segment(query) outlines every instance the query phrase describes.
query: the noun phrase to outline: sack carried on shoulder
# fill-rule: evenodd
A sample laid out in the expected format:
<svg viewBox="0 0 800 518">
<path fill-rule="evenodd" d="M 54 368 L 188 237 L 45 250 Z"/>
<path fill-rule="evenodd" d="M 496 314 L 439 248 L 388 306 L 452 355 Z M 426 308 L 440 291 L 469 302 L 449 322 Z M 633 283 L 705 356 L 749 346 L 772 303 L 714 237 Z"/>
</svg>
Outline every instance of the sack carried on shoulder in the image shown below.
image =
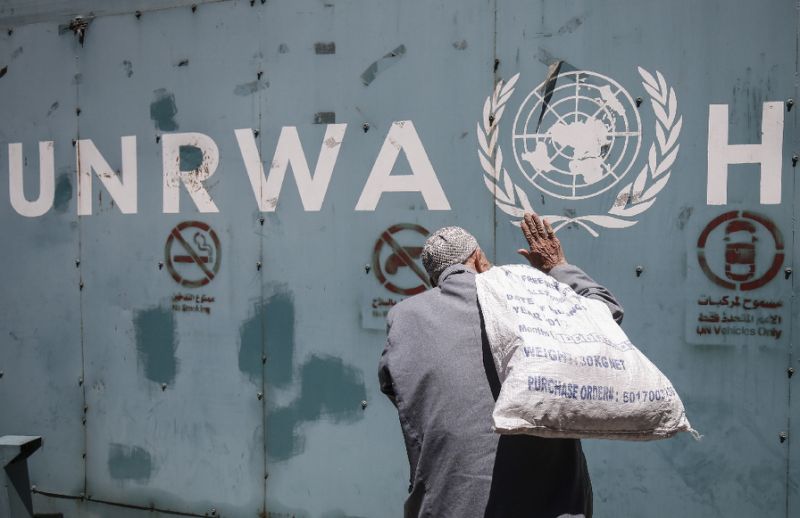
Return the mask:
<svg viewBox="0 0 800 518">
<path fill-rule="evenodd" d="M 579 296 L 568 286 L 531 267 L 520 265 L 494 267 L 477 276 L 478 297 L 492 354 L 502 385 L 493 413 L 495 431 L 505 434 L 529 434 L 543 437 L 648 440 L 667 438 L 681 431 L 693 431 L 686 417 L 684 406 L 670 382 L 628 339 L 604 303 Z"/>
</svg>

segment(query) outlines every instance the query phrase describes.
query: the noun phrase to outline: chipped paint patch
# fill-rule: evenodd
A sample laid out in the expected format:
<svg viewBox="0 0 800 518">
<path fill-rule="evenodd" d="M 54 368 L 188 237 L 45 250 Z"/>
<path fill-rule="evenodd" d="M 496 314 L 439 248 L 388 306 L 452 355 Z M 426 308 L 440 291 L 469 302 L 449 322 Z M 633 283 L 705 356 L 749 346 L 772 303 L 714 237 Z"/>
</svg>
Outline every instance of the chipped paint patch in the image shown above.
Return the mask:
<svg viewBox="0 0 800 518">
<path fill-rule="evenodd" d="M 178 342 L 173 313 L 168 309 L 157 307 L 135 312 L 133 321 L 138 359 L 147 379 L 154 382 L 171 384 L 176 377 L 178 366 L 176 351 Z"/>
<path fill-rule="evenodd" d="M 153 465 L 151 456 L 149 452 L 142 448 L 137 446 L 131 446 L 115 443 L 111 443 L 109 447 L 108 462 L 108 468 L 111 478 L 118 480 L 135 480 L 141 482 L 147 482 L 151 477 L 153 470 Z"/>
<path fill-rule="evenodd" d="M 335 112 L 317 112 L 314 116 L 314 124 L 334 124 L 336 121 L 336 116 Z"/>
<path fill-rule="evenodd" d="M 163 88 L 154 90 L 154 100 L 150 105 L 150 117 L 154 122 L 156 128 L 162 131 L 174 131 L 180 127 L 174 119 L 178 111 L 176 106 L 174 94 Z"/>
<path fill-rule="evenodd" d="M 319 55 L 330 55 L 336 53 L 336 46 L 335 42 L 316 42 L 314 46 L 315 53 Z"/>
<path fill-rule="evenodd" d="M 364 417 L 359 403 L 367 397 L 362 372 L 351 366 L 344 364 L 339 357 L 313 355 L 300 369 L 301 394 L 291 405 L 270 410 L 266 417 L 266 438 L 268 458 L 275 461 L 286 460 L 305 450 L 305 436 L 298 430 L 305 422 L 312 422 L 322 419 L 336 423 L 356 421 Z"/>
<path fill-rule="evenodd" d="M 71 174 L 67 168 L 67 172 L 60 174 L 56 181 L 53 206 L 57 212 L 64 213 L 67 209 L 70 201 L 73 195 L 73 191 L 71 179 Z"/>
<path fill-rule="evenodd" d="M 53 113 L 59 108 L 59 104 L 57 101 L 52 103 L 46 115 L 47 116 L 49 117 Z"/>
<path fill-rule="evenodd" d="M 251 95 L 261 90 L 265 89 L 269 87 L 269 82 L 265 81 L 256 80 L 254 81 L 238 85 L 234 89 L 234 94 L 238 96 L 246 96 Z"/>
<path fill-rule="evenodd" d="M 401 44 L 393 50 L 385 55 L 380 59 L 372 63 L 361 75 L 362 82 L 365 86 L 369 86 L 374 81 L 378 75 L 398 62 L 406 53 L 406 48 L 404 44 Z"/>
<path fill-rule="evenodd" d="M 126 77 L 130 78 L 133 74 L 133 70 L 131 61 L 127 60 L 123 60 L 122 64 Z"/>
<path fill-rule="evenodd" d="M 287 44 L 283 43 L 281 43 L 278 48 L 278 52 L 281 54 L 285 54 L 289 52 L 289 48 Z"/>
<path fill-rule="evenodd" d="M 464 38 L 464 40 L 453 42 L 452 45 L 456 50 L 465 50 L 468 46 L 468 42 Z"/>
<path fill-rule="evenodd" d="M 7 73 L 8 69 L 8 66 L 2 66 L 4 67 L 0 68 L 0 78 L 4 77 Z"/>
</svg>

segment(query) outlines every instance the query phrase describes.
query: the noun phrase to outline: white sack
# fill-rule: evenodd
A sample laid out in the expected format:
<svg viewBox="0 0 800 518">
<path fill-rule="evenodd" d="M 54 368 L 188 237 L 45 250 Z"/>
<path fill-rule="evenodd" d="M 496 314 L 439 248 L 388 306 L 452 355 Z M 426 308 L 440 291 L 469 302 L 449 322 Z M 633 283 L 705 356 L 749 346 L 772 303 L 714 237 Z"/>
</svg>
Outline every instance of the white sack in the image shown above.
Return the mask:
<svg viewBox="0 0 800 518">
<path fill-rule="evenodd" d="M 621 328 L 615 323 L 607 306 L 600 301 L 580 297 L 568 286 L 529 266 L 515 265 L 492 268 L 477 276 L 478 297 L 492 354 L 502 386 L 493 414 L 495 431 L 505 434 L 528 434 L 544 437 L 649 440 L 667 438 L 681 431 L 692 431 L 681 400 L 669 381 L 629 340 Z"/>
</svg>

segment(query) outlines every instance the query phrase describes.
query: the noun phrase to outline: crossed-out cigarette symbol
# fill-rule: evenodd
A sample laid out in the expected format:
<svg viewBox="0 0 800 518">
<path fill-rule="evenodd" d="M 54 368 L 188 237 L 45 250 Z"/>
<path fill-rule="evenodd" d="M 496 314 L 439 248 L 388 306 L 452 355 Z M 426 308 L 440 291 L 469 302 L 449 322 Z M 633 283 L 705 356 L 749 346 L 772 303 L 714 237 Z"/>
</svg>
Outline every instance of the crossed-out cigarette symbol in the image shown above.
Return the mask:
<svg viewBox="0 0 800 518">
<path fill-rule="evenodd" d="M 165 261 L 167 270 L 175 281 L 186 287 L 201 287 L 213 280 L 220 268 L 221 251 L 220 242 L 214 230 L 207 224 L 197 221 L 187 221 L 181 223 L 172 229 L 165 244 Z M 179 268 L 175 265 L 196 266 Z M 188 240 L 187 236 L 192 236 Z"/>
<path fill-rule="evenodd" d="M 382 233 L 375 245 L 373 255 L 373 269 L 378 280 L 385 288 L 392 292 L 408 296 L 423 292 L 431 285 L 428 275 L 416 260 L 421 256 L 422 246 L 401 246 L 393 236 L 404 230 L 410 230 L 421 235 L 423 240 L 429 235 L 428 231 L 420 225 L 408 223 L 400 223 L 392 226 Z M 387 275 L 395 275 L 401 267 L 408 267 L 421 282 L 417 285 L 409 287 L 401 287 L 387 279 Z M 388 246 L 392 252 L 382 265 L 381 261 L 381 253 L 384 246 Z"/>
</svg>

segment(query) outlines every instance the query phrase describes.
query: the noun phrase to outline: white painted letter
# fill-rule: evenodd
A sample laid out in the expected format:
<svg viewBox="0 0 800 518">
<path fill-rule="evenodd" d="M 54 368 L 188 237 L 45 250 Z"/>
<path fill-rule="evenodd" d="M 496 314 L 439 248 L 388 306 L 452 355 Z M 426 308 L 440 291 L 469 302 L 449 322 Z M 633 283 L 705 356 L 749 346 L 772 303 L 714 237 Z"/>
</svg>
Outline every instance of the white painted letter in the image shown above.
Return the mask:
<svg viewBox="0 0 800 518">
<path fill-rule="evenodd" d="M 202 183 L 214 174 L 219 162 L 219 153 L 217 145 L 209 136 L 199 133 L 173 133 L 162 135 L 163 187 L 163 213 L 178 213 L 180 209 L 180 188 L 181 182 L 185 185 L 192 199 L 200 212 L 209 213 L 220 212 Z M 180 149 L 183 146 L 200 148 L 203 156 L 201 164 L 195 169 L 184 171 L 180 170 Z"/>
<path fill-rule="evenodd" d="M 77 193 L 78 215 L 92 215 L 92 169 L 108 192 L 123 214 L 137 214 L 137 171 L 136 136 L 123 136 L 121 140 L 121 179 L 109 165 L 92 141 L 88 139 L 77 141 L 76 158 L 78 177 L 78 186 Z"/>
<path fill-rule="evenodd" d="M 782 102 L 767 102 L 763 104 L 761 132 L 763 141 L 759 144 L 729 144 L 728 133 L 729 127 L 728 104 L 709 105 L 707 205 L 722 205 L 727 203 L 728 164 L 760 164 L 760 204 L 781 204 L 781 170 L 784 115 Z"/>
<path fill-rule="evenodd" d="M 260 212 L 275 212 L 287 167 L 291 166 L 303 206 L 305 211 L 319 211 L 324 200 L 345 132 L 347 124 L 328 124 L 312 178 L 309 167 L 295 126 L 282 127 L 268 176 L 264 181 L 264 171 L 253 133 L 251 129 L 237 129 L 235 132 L 243 159 Z"/>
<path fill-rule="evenodd" d="M 420 192 L 429 210 L 449 210 L 450 206 L 412 121 L 397 121 L 392 124 L 378 155 L 355 208 L 358 211 L 374 211 L 383 192 Z M 412 174 L 398 175 L 390 175 L 400 153 L 401 149 L 405 152 Z"/>
<path fill-rule="evenodd" d="M 54 201 L 54 146 L 52 141 L 41 141 L 39 145 L 39 196 L 35 201 L 31 202 L 26 199 L 24 194 L 23 171 L 23 148 L 21 143 L 12 143 L 8 144 L 9 156 L 9 191 L 11 206 L 21 215 L 27 217 L 38 217 L 50 210 Z"/>
</svg>

